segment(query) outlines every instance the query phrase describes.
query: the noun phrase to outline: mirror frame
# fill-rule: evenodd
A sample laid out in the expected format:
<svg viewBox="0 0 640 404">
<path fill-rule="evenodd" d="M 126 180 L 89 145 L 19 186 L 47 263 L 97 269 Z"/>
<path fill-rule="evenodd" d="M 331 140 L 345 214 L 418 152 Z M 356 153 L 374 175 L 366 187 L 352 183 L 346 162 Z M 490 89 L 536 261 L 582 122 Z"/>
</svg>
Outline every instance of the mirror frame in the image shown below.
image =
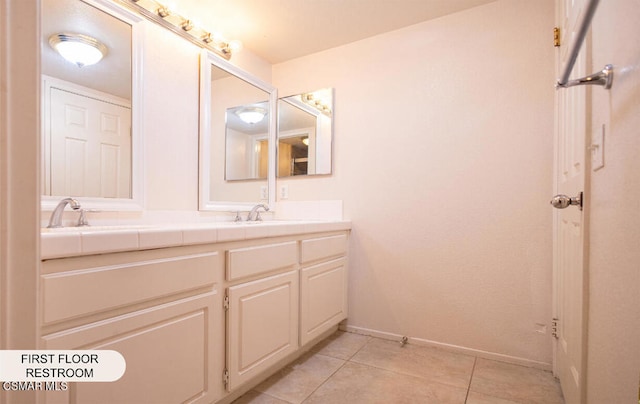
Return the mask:
<svg viewBox="0 0 640 404">
<path fill-rule="evenodd" d="M 136 13 L 121 7 L 108 0 L 79 0 L 131 25 L 132 37 L 131 72 L 132 76 L 131 103 L 132 108 L 131 125 L 132 136 L 131 193 L 131 198 L 113 198 L 87 197 L 75 195 L 41 195 L 41 209 L 46 211 L 53 210 L 61 199 L 69 196 L 77 198 L 86 208 L 107 211 L 139 211 L 144 209 L 144 177 L 143 172 L 144 166 L 143 157 L 144 153 L 143 142 L 144 135 L 143 130 L 143 94 L 142 71 L 144 33 L 143 24 L 144 18 Z M 45 145 L 45 124 L 50 118 L 50 112 L 43 107 L 46 94 L 45 79 L 41 77 L 41 120 L 41 140 L 42 150 L 41 161 L 44 161 Z M 44 175 L 45 168 L 43 163 L 40 172 Z"/>
<path fill-rule="evenodd" d="M 253 76 L 208 50 L 204 49 L 200 55 L 200 101 L 199 156 L 199 211 L 222 211 L 226 212 L 249 211 L 259 202 L 255 201 L 242 202 L 222 201 L 211 201 L 210 179 L 211 161 L 210 151 L 211 143 L 211 110 L 210 106 L 211 92 L 211 67 L 214 66 L 268 93 L 269 97 L 268 164 L 267 182 L 268 204 L 272 210 L 275 206 L 276 175 L 275 171 L 276 161 L 277 89 L 268 83 Z"/>
</svg>

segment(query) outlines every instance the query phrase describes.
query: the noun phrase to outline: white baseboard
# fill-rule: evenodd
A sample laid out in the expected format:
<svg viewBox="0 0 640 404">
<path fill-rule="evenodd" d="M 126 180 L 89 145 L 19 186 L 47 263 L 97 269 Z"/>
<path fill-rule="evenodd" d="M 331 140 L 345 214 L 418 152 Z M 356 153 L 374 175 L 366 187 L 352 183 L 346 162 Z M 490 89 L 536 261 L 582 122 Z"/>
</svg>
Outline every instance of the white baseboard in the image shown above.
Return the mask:
<svg viewBox="0 0 640 404">
<path fill-rule="evenodd" d="M 453 352 L 470 355 L 486 359 L 494 360 L 548 371 L 552 371 L 552 364 L 523 358 L 475 349 L 449 344 L 418 338 L 407 336 L 409 344 L 433 347 Z M 400 342 L 403 337 L 402 335 L 343 324 L 341 324 L 340 329 L 348 332 L 396 341 Z"/>
</svg>

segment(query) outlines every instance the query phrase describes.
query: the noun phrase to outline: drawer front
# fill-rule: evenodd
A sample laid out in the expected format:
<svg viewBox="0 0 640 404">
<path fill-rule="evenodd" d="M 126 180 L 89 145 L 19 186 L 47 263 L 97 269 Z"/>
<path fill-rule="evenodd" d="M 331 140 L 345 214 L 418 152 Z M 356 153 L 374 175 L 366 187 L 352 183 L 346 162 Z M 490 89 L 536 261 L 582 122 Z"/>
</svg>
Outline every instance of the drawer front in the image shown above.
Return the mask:
<svg viewBox="0 0 640 404">
<path fill-rule="evenodd" d="M 234 249 L 227 251 L 227 279 L 231 281 L 251 276 L 270 272 L 278 269 L 290 267 L 297 263 L 297 241 Z"/>
<path fill-rule="evenodd" d="M 215 275 L 219 262 L 216 251 L 208 253 L 149 260 L 132 263 L 96 267 L 44 275 L 42 277 L 43 303 L 43 321 L 45 325 L 63 320 L 101 312 L 111 309 L 200 288 L 215 284 Z"/>
<path fill-rule="evenodd" d="M 304 240 L 301 243 L 301 262 L 304 263 L 331 257 L 345 255 L 347 251 L 347 237 L 345 233 L 340 235 Z"/>
</svg>

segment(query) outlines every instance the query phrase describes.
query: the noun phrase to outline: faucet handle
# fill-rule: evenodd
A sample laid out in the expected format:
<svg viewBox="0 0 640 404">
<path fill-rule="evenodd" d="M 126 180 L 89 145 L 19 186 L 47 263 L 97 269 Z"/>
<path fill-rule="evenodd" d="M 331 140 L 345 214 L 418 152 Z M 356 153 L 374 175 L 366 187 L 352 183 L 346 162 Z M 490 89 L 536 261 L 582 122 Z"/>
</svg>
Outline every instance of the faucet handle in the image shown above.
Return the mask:
<svg viewBox="0 0 640 404">
<path fill-rule="evenodd" d="M 89 226 L 89 223 L 86 217 L 86 210 L 84 209 L 80 209 L 79 211 L 80 213 L 78 221 L 76 226 L 79 227 L 85 226 Z"/>
<path fill-rule="evenodd" d="M 79 209 L 80 215 L 76 227 L 90 226 L 90 224 L 88 221 L 86 214 L 88 212 L 100 212 L 99 210 L 91 209 Z"/>
</svg>

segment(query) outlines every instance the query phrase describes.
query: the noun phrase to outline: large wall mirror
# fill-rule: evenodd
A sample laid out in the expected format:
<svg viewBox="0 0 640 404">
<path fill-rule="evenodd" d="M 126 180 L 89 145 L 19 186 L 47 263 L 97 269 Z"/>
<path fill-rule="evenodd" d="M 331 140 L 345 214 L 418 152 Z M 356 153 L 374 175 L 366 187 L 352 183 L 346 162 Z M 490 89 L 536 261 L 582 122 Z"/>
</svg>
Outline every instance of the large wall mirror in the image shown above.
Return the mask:
<svg viewBox="0 0 640 404">
<path fill-rule="evenodd" d="M 259 202 L 273 204 L 274 200 L 275 178 L 273 167 L 275 167 L 275 107 L 277 99 L 276 89 L 206 50 L 201 54 L 200 123 L 200 210 L 234 211 L 248 210 Z"/>
<path fill-rule="evenodd" d="M 333 109 L 333 88 L 326 88 L 310 92 L 285 97 L 278 99 L 278 142 L 277 173 L 278 177 L 285 177 L 305 175 L 321 175 L 331 174 L 332 170 Z"/>
<path fill-rule="evenodd" d="M 142 209 L 142 147 L 140 89 L 141 28 L 139 16 L 106 0 L 42 0 L 41 36 L 42 106 L 42 204 L 45 209 L 53 207 L 61 198 L 70 196 L 80 198 L 87 207 L 109 210 Z M 89 52 L 76 50 L 83 45 L 87 46 Z"/>
</svg>

